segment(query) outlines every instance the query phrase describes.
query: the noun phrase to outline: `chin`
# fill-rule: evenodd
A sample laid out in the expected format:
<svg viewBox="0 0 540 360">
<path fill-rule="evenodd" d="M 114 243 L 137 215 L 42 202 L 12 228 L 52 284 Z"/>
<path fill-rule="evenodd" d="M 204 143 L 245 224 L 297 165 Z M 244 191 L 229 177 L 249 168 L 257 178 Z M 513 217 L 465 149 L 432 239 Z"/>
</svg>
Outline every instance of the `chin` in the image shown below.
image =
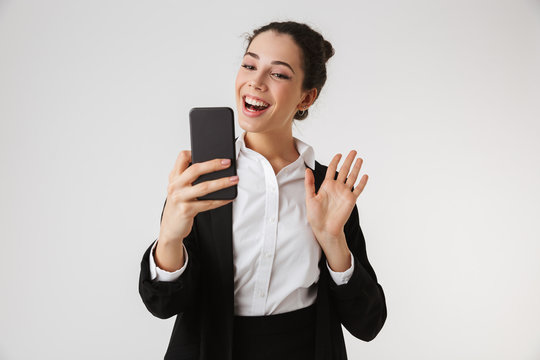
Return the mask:
<svg viewBox="0 0 540 360">
<path fill-rule="evenodd" d="M 242 115 L 244 114 L 240 114 L 238 117 L 238 124 L 240 128 L 247 132 L 253 132 L 251 133 L 260 132 L 260 128 L 257 123 L 255 125 L 251 119 L 247 119 Z"/>
</svg>

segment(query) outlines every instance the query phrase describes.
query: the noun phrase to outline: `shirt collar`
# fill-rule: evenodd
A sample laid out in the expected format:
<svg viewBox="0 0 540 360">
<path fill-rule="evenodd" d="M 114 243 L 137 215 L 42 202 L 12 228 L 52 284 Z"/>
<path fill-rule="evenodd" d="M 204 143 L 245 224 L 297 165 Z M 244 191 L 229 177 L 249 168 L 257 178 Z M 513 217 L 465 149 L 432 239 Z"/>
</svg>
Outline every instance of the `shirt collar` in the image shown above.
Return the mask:
<svg viewBox="0 0 540 360">
<path fill-rule="evenodd" d="M 312 147 L 308 144 L 301 140 L 293 136 L 295 143 L 296 148 L 300 155 L 304 160 L 304 164 L 312 170 L 316 169 L 315 168 L 315 162 L 314 151 Z M 235 143 L 236 159 L 237 161 L 241 149 L 246 147 L 244 139 L 246 131 L 243 131 L 237 138 Z"/>
</svg>

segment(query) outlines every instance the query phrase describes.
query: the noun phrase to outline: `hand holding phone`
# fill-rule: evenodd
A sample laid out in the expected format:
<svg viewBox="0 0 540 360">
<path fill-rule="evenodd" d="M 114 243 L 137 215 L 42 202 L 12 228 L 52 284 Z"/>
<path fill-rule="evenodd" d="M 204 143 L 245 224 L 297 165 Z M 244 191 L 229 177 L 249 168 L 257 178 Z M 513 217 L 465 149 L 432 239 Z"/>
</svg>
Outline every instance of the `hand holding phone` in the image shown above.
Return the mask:
<svg viewBox="0 0 540 360">
<path fill-rule="evenodd" d="M 184 263 L 183 248 L 183 239 L 188 236 L 192 229 L 195 216 L 200 212 L 210 210 L 225 205 L 234 200 L 197 200 L 197 198 L 211 192 L 217 191 L 238 184 L 238 176 L 222 178 L 205 182 L 201 184 L 193 185 L 194 181 L 202 175 L 230 167 L 232 162 L 222 162 L 223 159 L 215 159 L 191 165 L 192 158 L 191 151 L 185 150 L 180 152 L 175 162 L 174 167 L 169 176 L 169 182 L 167 190 L 167 197 L 160 224 L 160 233 L 155 255 L 156 264 L 162 269 L 172 272 L 182 267 Z"/>
</svg>

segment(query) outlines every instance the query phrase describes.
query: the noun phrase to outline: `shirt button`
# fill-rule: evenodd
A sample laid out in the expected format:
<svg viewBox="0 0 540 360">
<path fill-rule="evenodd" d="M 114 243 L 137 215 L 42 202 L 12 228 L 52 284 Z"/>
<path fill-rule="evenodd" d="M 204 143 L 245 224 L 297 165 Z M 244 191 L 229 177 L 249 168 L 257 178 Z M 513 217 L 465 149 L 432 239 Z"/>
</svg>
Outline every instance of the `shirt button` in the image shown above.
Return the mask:
<svg viewBox="0 0 540 360">
<path fill-rule="evenodd" d="M 273 218 L 275 217 L 272 217 L 269 219 L 271 223 L 273 223 L 275 219 Z"/>
<path fill-rule="evenodd" d="M 265 292 L 263 290 L 259 290 L 259 295 L 260 297 L 264 297 L 265 296 Z"/>
<path fill-rule="evenodd" d="M 265 252 L 265 257 L 270 258 L 272 257 L 272 254 L 269 252 Z"/>
</svg>

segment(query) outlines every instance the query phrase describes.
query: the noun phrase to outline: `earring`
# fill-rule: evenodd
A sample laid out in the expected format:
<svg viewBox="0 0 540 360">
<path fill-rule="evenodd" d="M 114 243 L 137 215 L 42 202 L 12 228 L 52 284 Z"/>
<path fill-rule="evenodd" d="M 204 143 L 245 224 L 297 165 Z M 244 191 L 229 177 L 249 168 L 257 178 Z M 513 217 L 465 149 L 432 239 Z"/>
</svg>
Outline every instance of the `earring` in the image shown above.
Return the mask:
<svg viewBox="0 0 540 360">
<path fill-rule="evenodd" d="M 304 107 L 303 110 L 299 110 L 297 111 L 297 115 L 301 117 L 304 116 L 307 110 L 307 107 Z"/>
</svg>

